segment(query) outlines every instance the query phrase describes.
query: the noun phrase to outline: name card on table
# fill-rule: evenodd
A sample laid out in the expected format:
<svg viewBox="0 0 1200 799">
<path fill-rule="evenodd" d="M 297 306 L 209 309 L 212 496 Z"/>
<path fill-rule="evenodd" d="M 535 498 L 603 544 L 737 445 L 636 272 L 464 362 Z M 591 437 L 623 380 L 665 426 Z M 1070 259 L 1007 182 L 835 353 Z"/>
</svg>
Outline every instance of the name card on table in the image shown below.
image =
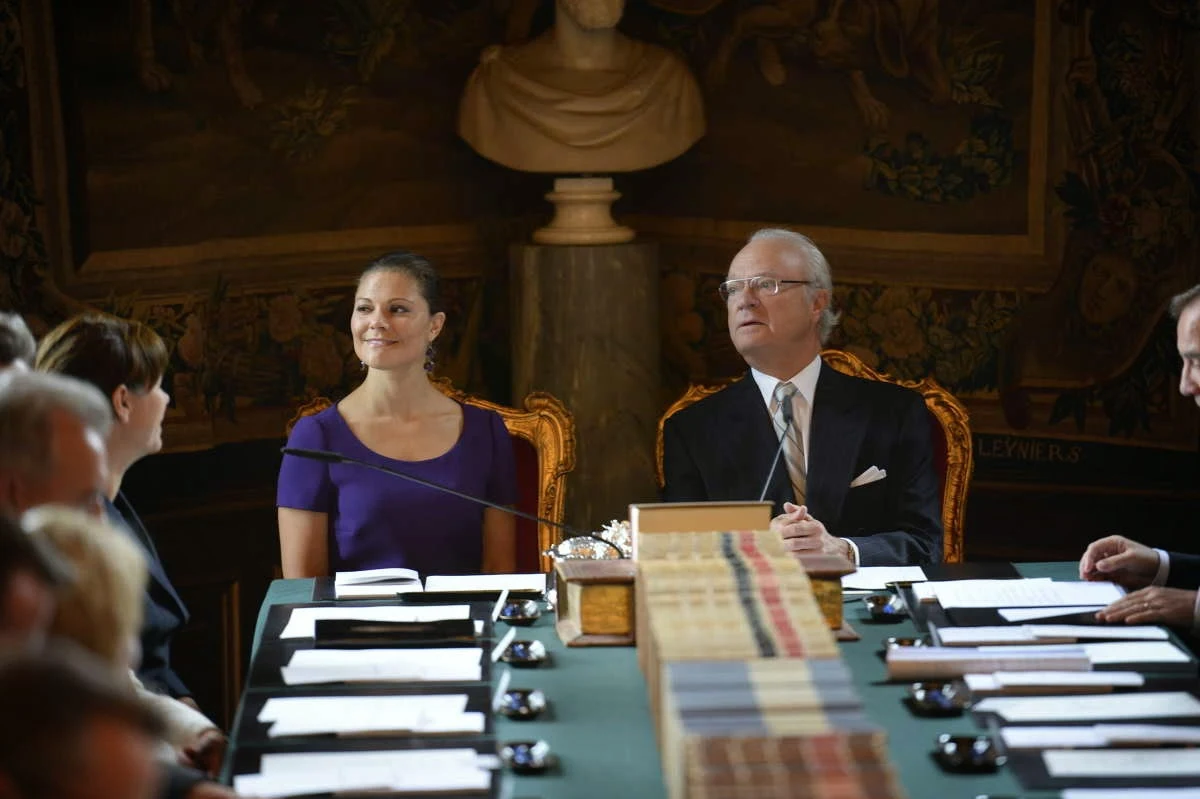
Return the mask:
<svg viewBox="0 0 1200 799">
<path fill-rule="evenodd" d="M 888 678 L 895 680 L 953 679 L 971 673 L 983 673 L 999 671 L 1049 670 L 1054 671 L 1091 671 L 1092 663 L 1083 649 L 1077 646 L 1050 651 L 1040 647 L 1035 651 L 1019 651 L 1026 647 L 994 647 L 987 651 L 962 647 L 892 647 L 886 653 Z"/>
<path fill-rule="evenodd" d="M 357 735 L 390 733 L 441 734 L 459 733 L 480 734 L 484 731 L 483 713 L 466 711 L 467 697 L 464 693 L 451 695 L 274 697 L 267 700 L 258 716 L 258 721 L 272 724 L 267 735 L 272 738 L 311 735 Z"/>
<path fill-rule="evenodd" d="M 1152 626 L 1121 626 L 1028 624 L 1024 625 L 980 626 L 976 627 L 938 627 L 931 625 L 936 639 L 944 646 L 986 646 L 1031 644 L 1038 645 L 1049 645 L 1059 643 L 1074 643 L 1081 639 L 1117 639 L 1166 641 L 1170 636 L 1164 628 Z"/>
<path fill-rule="evenodd" d="M 1154 664 L 1166 667 L 1186 667 L 1194 662 L 1190 655 L 1169 641 L 1118 641 L 1114 642 L 1067 644 L 1046 644 L 999 646 L 979 646 L 978 651 L 982 653 L 1024 655 L 1053 654 L 1064 651 L 1083 650 L 1093 666 L 1104 666 L 1121 664 L 1136 665 Z"/>
<path fill-rule="evenodd" d="M 1128 777 L 1164 778 L 1169 777 L 1200 777 L 1200 749 L 1124 749 L 1120 750 L 1053 750 L 1042 752 L 1048 775 L 1055 778 Z"/>
<path fill-rule="evenodd" d="M 1200 717 L 1200 700 L 1186 692 L 1149 692 L 1092 696 L 1008 697 L 993 697 L 982 700 L 973 707 L 973 711 L 995 713 L 1007 721 L 1016 723 L 1088 721 L 1123 719 L 1184 718 Z"/>
<path fill-rule="evenodd" d="M 394 596 L 402 593 L 420 591 L 421 587 L 418 573 L 412 569 L 398 568 L 382 568 L 356 571 L 336 572 L 334 580 L 334 592 L 337 599 L 369 598 Z"/>
<path fill-rule="evenodd" d="M 1027 672 L 998 672 L 987 674 L 965 674 L 963 679 L 967 687 L 975 697 L 999 695 L 1060 694 L 1086 694 L 1107 693 L 1116 688 L 1138 688 L 1144 686 L 1145 678 L 1140 673 L 1120 671 L 1082 672 L 1031 671 Z"/>
<path fill-rule="evenodd" d="M 343 682 L 442 681 L 479 681 L 482 677 L 482 651 L 475 648 L 446 648 L 442 649 L 326 649 L 298 650 L 291 655 L 288 665 L 281 668 L 282 680 L 288 685 L 308 685 Z"/>
<path fill-rule="evenodd" d="M 484 756 L 469 748 L 394 751 L 277 753 L 263 754 L 260 763 L 260 774 L 235 775 L 233 788 L 241 795 L 258 797 L 262 799 L 328 793 L 383 791 L 394 793 L 475 793 L 488 791 L 492 778 L 490 770 L 496 765 L 494 756 Z"/>
<path fill-rule="evenodd" d="M 1009 749 L 1103 748 L 1118 746 L 1200 745 L 1200 727 L 1168 725 L 1138 724 L 1098 724 L 1082 726 L 1005 726 L 1000 729 L 1001 737 Z"/>
<path fill-rule="evenodd" d="M 506 590 L 513 592 L 529 592 L 544 593 L 546 589 L 546 575 L 541 573 L 530 574 L 497 574 L 429 576 L 425 582 L 425 592 L 496 592 Z"/>
</svg>

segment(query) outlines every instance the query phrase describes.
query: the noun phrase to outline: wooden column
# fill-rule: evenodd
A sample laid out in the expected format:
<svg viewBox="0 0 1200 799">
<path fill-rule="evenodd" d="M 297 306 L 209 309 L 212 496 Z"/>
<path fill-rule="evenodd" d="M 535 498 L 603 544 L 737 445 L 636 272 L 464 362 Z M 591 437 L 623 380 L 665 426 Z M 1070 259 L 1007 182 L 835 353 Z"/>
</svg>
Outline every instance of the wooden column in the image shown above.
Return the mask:
<svg viewBox="0 0 1200 799">
<path fill-rule="evenodd" d="M 654 441 L 659 410 L 660 366 L 657 245 L 634 242 L 614 245 L 580 246 L 517 245 L 512 249 L 513 349 L 513 391 L 516 402 L 531 390 L 544 390 L 560 398 L 575 418 L 577 438 L 577 466 L 568 481 L 565 522 L 582 531 L 594 531 L 612 519 L 626 519 L 629 503 L 656 500 Z"/>
</svg>

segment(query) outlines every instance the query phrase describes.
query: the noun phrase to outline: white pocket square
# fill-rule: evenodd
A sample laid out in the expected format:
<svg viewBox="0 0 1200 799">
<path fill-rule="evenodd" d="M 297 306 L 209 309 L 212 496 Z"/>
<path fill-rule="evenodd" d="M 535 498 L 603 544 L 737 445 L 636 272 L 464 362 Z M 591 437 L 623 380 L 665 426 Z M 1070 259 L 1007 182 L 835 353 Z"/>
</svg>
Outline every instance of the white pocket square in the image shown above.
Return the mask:
<svg viewBox="0 0 1200 799">
<path fill-rule="evenodd" d="M 852 488 L 862 486 L 885 479 L 887 475 L 886 470 L 872 466 L 857 477 L 852 480 L 849 487 Z"/>
</svg>

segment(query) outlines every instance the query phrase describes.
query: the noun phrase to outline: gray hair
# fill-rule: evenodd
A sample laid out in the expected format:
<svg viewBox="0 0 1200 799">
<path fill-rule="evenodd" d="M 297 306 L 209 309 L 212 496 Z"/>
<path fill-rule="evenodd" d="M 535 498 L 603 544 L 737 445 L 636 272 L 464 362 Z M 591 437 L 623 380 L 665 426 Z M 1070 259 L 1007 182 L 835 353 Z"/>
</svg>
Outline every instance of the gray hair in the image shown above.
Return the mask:
<svg viewBox="0 0 1200 799">
<path fill-rule="evenodd" d="M 24 361 L 28 366 L 32 366 L 36 355 L 36 341 L 25 321 L 19 314 L 11 312 L 0 312 L 0 367 L 7 366 L 18 360 Z"/>
<path fill-rule="evenodd" d="M 1172 319 L 1177 321 L 1186 309 L 1194 302 L 1200 299 L 1200 283 L 1173 297 L 1170 301 L 1169 308 L 1169 312 Z"/>
<path fill-rule="evenodd" d="M 17 372 L 0 375 L 0 470 L 13 471 L 36 477 L 46 476 L 54 467 L 52 460 L 52 418 L 55 413 L 64 413 L 76 419 L 85 427 L 106 438 L 113 423 L 112 405 L 99 389 L 84 381 L 58 374 Z"/>
<path fill-rule="evenodd" d="M 763 228 L 752 234 L 747 242 L 764 241 L 778 241 L 783 242 L 799 254 L 809 269 L 812 285 L 805 289 L 829 291 L 829 301 L 818 322 L 818 331 L 821 343 L 824 345 L 839 322 L 841 314 L 833 309 L 833 285 L 829 264 L 821 251 L 809 237 L 791 230 L 780 228 Z"/>
</svg>

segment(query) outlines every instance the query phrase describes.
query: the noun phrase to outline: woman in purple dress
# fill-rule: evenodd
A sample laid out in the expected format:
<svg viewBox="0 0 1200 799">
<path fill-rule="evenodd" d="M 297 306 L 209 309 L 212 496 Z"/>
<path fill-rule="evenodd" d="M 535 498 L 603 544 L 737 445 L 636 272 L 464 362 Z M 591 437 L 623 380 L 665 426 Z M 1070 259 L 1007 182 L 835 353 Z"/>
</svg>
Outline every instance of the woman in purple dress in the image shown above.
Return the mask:
<svg viewBox="0 0 1200 799">
<path fill-rule="evenodd" d="M 516 503 L 514 455 L 506 428 L 497 414 L 450 400 L 429 381 L 433 344 L 446 322 L 439 301 L 437 272 L 425 258 L 401 250 L 376 259 L 360 277 L 350 324 L 355 351 L 367 373 L 364 382 L 336 405 L 298 421 L 289 437 L 289 447 L 328 450 L 384 466 L 503 505 Z M 515 521 L 512 515 L 358 465 L 332 464 L 284 455 L 278 482 L 277 501 L 283 575 L 287 578 L 325 576 L 334 572 L 389 567 L 409 567 L 422 575 L 512 572 L 515 567 Z"/>
</svg>

